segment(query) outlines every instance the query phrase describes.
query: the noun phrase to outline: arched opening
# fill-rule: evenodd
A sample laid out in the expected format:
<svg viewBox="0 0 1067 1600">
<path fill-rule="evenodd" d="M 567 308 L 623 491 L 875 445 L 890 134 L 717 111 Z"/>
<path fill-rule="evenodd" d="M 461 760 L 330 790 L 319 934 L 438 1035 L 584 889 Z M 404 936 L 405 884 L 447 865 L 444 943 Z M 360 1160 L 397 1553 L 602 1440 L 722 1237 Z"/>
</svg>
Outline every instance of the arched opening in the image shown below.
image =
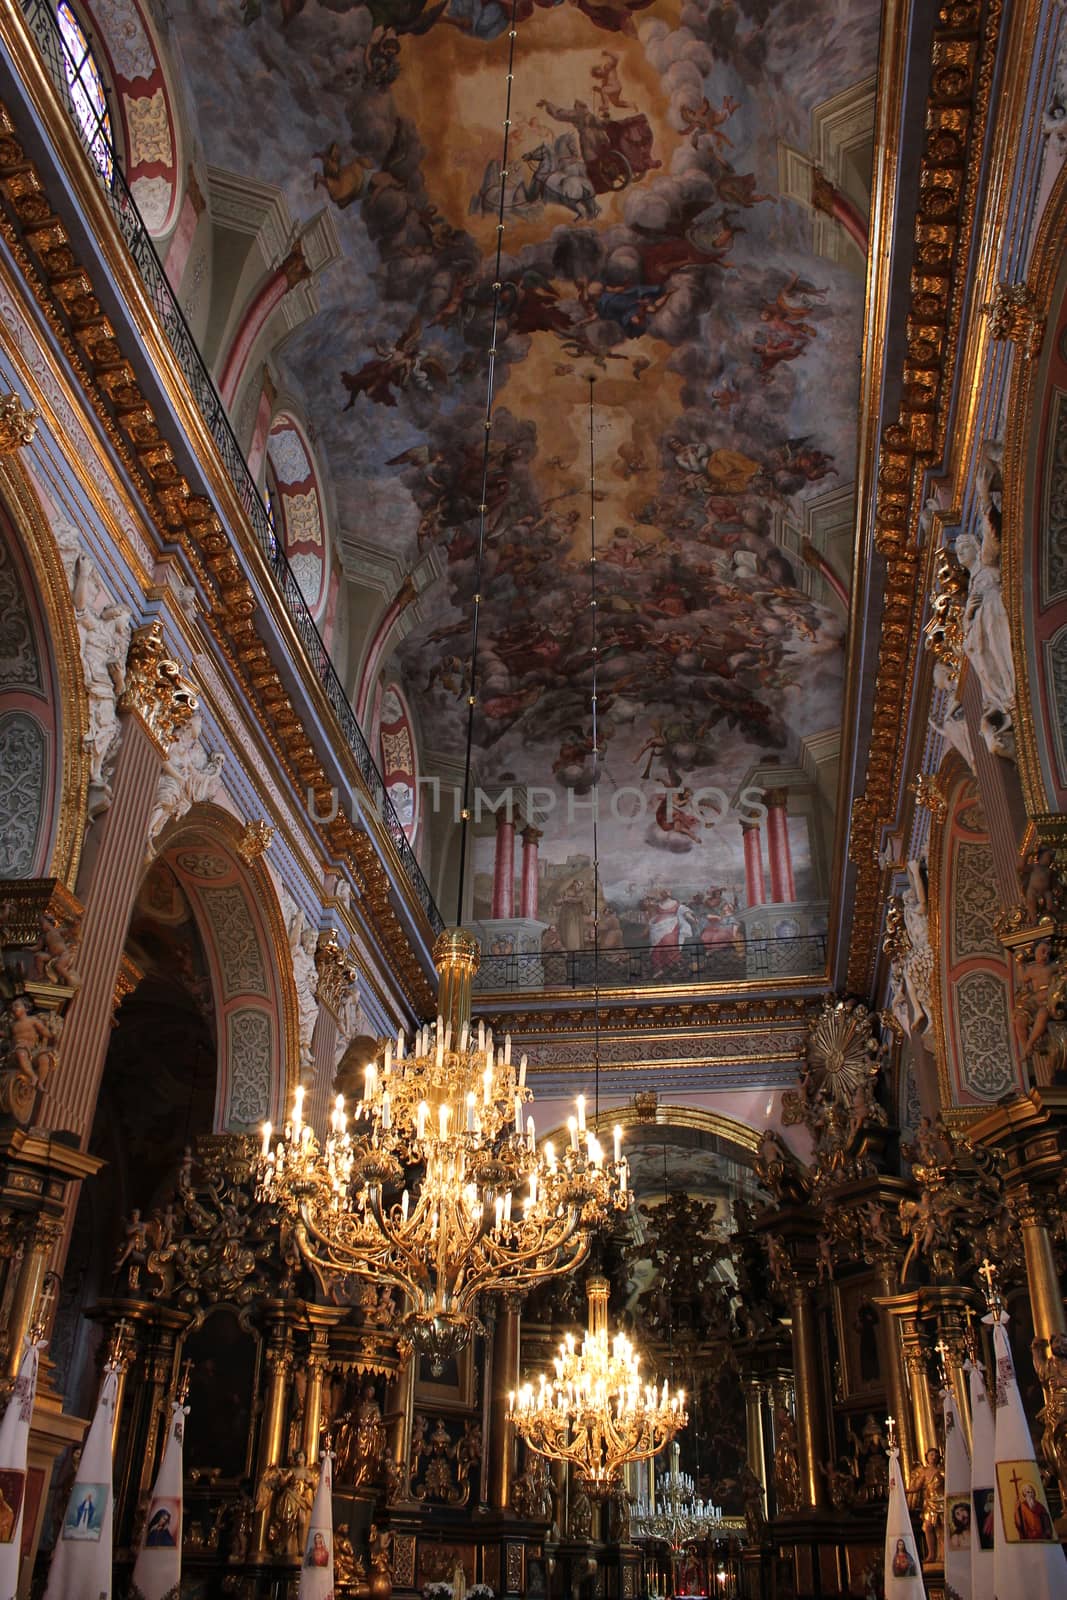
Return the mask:
<svg viewBox="0 0 1067 1600">
<path fill-rule="evenodd" d="M 88 1149 L 107 1163 L 80 1195 L 53 1345 L 59 1377 L 71 1408 L 91 1403 L 93 1334 L 82 1313 L 113 1291 L 124 1250 L 151 1244 L 167 1226 L 167 1207 L 185 1151 L 206 1134 L 255 1132 L 266 1117 L 276 1121 L 292 1090 L 288 1081 L 297 1060 L 295 1037 L 296 997 L 284 963 L 289 954 L 280 909 L 262 863 L 247 869 L 234 853 L 236 821 L 213 806 L 201 805 L 163 836 L 161 851 L 145 871 L 129 924 L 119 985 L 122 995 L 104 1067 Z"/>
</svg>

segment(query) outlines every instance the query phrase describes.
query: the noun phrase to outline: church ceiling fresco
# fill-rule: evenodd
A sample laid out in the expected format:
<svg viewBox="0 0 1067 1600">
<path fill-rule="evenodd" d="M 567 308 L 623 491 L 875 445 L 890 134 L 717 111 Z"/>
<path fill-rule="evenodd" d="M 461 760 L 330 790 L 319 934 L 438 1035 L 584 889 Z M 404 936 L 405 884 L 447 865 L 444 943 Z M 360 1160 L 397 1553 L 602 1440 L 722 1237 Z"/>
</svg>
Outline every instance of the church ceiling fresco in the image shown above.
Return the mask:
<svg viewBox="0 0 1067 1600">
<path fill-rule="evenodd" d="M 559 865 L 588 845 L 588 810 L 565 805 L 590 791 L 588 377 L 595 377 L 604 884 L 617 911 L 744 890 L 740 827 L 698 792 L 711 785 L 728 798 L 757 763 L 795 764 L 802 740 L 840 725 L 845 619 L 813 597 L 797 551 L 812 502 L 853 482 L 863 310 L 861 276 L 814 253 L 814 212 L 779 192 L 779 148 L 812 151 L 812 110 L 876 71 L 879 9 L 873 0 L 574 0 L 552 5 L 519 0 L 509 162 L 502 177 L 501 150 L 510 9 L 491 0 L 174 0 L 172 11 L 211 162 L 281 186 L 297 219 L 330 206 L 344 255 L 318 282 L 321 312 L 291 336 L 279 356 L 285 379 L 302 391 L 334 480 L 344 533 L 395 552 L 409 571 L 431 547 L 441 571 L 399 656 L 429 746 L 462 752 L 498 206 L 503 185 L 505 225 L 495 411 L 488 472 L 477 748 L 482 783 L 545 785 L 558 803 L 545 822 L 542 860 Z M 697 796 L 664 808 L 657 795 L 683 786 Z"/>
</svg>

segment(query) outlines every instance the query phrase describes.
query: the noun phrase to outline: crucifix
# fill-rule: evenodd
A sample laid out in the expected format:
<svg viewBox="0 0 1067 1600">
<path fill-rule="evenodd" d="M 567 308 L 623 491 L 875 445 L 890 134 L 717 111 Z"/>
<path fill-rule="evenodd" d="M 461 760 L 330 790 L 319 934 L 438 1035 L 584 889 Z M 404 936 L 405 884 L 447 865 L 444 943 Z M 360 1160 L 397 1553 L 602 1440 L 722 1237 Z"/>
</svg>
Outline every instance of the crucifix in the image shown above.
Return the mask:
<svg viewBox="0 0 1067 1600">
<path fill-rule="evenodd" d="M 949 1348 L 942 1334 L 934 1347 L 940 1362 L 942 1386 L 949 1387 L 949 1366 L 948 1362 Z"/>
<path fill-rule="evenodd" d="M 989 1259 L 985 1258 L 979 1270 L 979 1276 L 985 1281 L 985 1296 L 989 1310 L 998 1316 L 1001 1308 L 1001 1301 L 996 1282 L 996 1269 Z"/>
<path fill-rule="evenodd" d="M 885 1420 L 888 1442 L 888 1448 L 891 1452 L 897 1450 L 896 1425 L 896 1420 L 892 1415 L 888 1415 Z"/>
</svg>

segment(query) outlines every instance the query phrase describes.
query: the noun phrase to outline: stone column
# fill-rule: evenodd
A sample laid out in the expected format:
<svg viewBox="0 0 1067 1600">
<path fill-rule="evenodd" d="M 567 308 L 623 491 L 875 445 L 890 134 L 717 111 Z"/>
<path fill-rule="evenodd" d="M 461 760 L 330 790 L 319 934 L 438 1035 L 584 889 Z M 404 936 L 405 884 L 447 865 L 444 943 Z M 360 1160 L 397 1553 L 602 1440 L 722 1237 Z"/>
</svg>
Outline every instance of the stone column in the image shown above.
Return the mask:
<svg viewBox="0 0 1067 1600">
<path fill-rule="evenodd" d="M 306 1365 L 307 1381 L 306 1385 L 302 1444 L 307 1464 L 312 1467 L 319 1458 L 323 1382 L 328 1358 L 328 1329 L 314 1329 L 312 1337 L 312 1343 Z"/>
<path fill-rule="evenodd" d="M 513 1426 L 508 1415 L 508 1395 L 519 1387 L 521 1316 L 521 1297 L 509 1294 L 502 1298 L 498 1312 L 493 1343 L 493 1399 L 490 1420 L 489 1453 L 490 1468 L 489 1483 L 489 1502 L 492 1509 L 507 1510 L 510 1504 L 512 1480 L 515 1474 Z"/>
<path fill-rule="evenodd" d="M 62 1234 L 62 1224 L 57 1218 L 39 1213 L 25 1218 L 16 1236 L 22 1251 L 7 1319 L 7 1375 L 14 1378 L 17 1374 L 23 1351 L 23 1344 L 38 1311 L 50 1256 Z M 38 1316 L 40 1322 L 48 1319 Z"/>
<path fill-rule="evenodd" d="M 743 836 L 747 904 L 751 907 L 764 904 L 766 900 L 765 882 L 763 869 L 761 828 L 759 823 L 742 821 L 741 825 Z"/>
<path fill-rule="evenodd" d="M 771 900 L 776 903 L 794 903 L 796 896 L 788 834 L 787 811 L 787 792 L 784 788 L 765 791 L 764 799 L 768 809 L 767 825 L 771 886 Z"/>
<path fill-rule="evenodd" d="M 522 831 L 522 867 L 520 913 L 523 918 L 537 919 L 538 913 L 538 898 L 539 890 L 538 867 L 538 846 L 543 832 L 528 824 Z"/>
<path fill-rule="evenodd" d="M 497 813 L 492 904 L 492 918 L 511 918 L 514 914 L 515 841 L 515 824 L 507 809 Z"/>
<path fill-rule="evenodd" d="M 112 805 L 99 824 L 100 836 L 82 898 L 85 905 L 78 958 L 81 985 L 71 1005 L 63 1040 L 64 1071 L 58 1095 L 48 1097 L 45 1113 L 51 1128 L 66 1127 L 78 1135 L 82 1149 L 87 1144 L 110 1036 L 115 990 L 132 909 L 145 869 L 148 831 L 163 763 L 173 742 L 198 708 L 195 694 L 176 663 L 167 658 L 161 625 L 155 622 L 134 632 L 129 648 L 124 689 L 119 705 L 122 736 L 114 772 Z"/>
<path fill-rule="evenodd" d="M 315 955 L 317 978 L 316 996 L 319 1007 L 311 1040 L 312 1084 L 306 1116 L 321 1139 L 328 1132 L 330 1115 L 335 1097 L 333 1088 L 338 1051 L 338 1040 L 346 1038 L 351 1026 L 346 1024 L 351 996 L 357 973 L 345 950 L 341 946 L 337 930 L 332 928 L 320 934 Z"/>
<path fill-rule="evenodd" d="M 820 1467 L 829 1459 L 818 1362 L 817 1340 L 810 1291 L 804 1281 L 794 1281 L 790 1293 L 798 1451 L 803 1507 L 821 1512 L 827 1508 L 826 1482 Z"/>
<path fill-rule="evenodd" d="M 1035 1337 L 1046 1340 L 1067 1332 L 1063 1297 L 1044 1208 L 1036 1194 L 1021 1190 L 1008 1194 L 1008 1203 L 1018 1222 L 1023 1245 L 1029 1297 Z"/>
</svg>

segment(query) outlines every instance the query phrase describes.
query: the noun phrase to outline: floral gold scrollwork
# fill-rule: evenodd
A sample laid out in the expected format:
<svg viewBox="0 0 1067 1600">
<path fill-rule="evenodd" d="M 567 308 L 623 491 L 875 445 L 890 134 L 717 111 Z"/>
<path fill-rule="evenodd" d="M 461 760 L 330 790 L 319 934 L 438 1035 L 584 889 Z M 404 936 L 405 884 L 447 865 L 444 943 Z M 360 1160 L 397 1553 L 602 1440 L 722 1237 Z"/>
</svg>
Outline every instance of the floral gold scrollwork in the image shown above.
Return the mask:
<svg viewBox="0 0 1067 1600">
<path fill-rule="evenodd" d="M 1024 361 L 1034 360 L 1040 352 L 1044 337 L 1045 321 L 1036 297 L 1026 282 L 1009 283 L 1002 281 L 998 286 L 991 301 L 980 308 L 989 318 L 990 333 L 994 339 L 1010 341 L 1018 345 Z"/>
<path fill-rule="evenodd" d="M 324 1004 L 333 1016 L 340 1022 L 345 1009 L 345 1002 L 357 978 L 357 969 L 340 945 L 337 929 L 331 928 L 319 935 L 314 958 L 318 976 L 317 999 Z"/>
<path fill-rule="evenodd" d="M 413 1421 L 410 1461 L 413 1498 L 422 1501 L 435 1501 L 458 1506 L 466 1505 L 471 1494 L 473 1468 L 481 1461 L 483 1447 L 481 1423 L 474 1421 L 463 1421 L 463 1435 L 454 1441 L 443 1418 L 436 1419 L 431 1432 L 429 1419 L 417 1413 Z"/>
<path fill-rule="evenodd" d="M 24 407 L 16 394 L 10 393 L 0 398 L 0 455 L 8 454 L 31 443 L 34 439 L 39 415 L 36 409 Z"/>
<path fill-rule="evenodd" d="M 782 1104 L 782 1120 L 787 1126 L 804 1125 L 812 1135 L 815 1152 L 808 1172 L 813 1196 L 838 1183 L 874 1174 L 878 1131 L 887 1125 L 886 1113 L 876 1098 L 882 1049 L 876 1030 L 878 1017 L 859 1001 L 828 999 L 809 1031 L 798 1090 L 785 1092 Z"/>
<path fill-rule="evenodd" d="M 264 818 L 247 821 L 235 846 L 236 854 L 245 866 L 249 867 L 266 852 L 273 838 L 275 830 Z"/>
<path fill-rule="evenodd" d="M 122 710 L 136 714 L 165 753 L 191 721 L 198 708 L 198 701 L 194 687 L 184 675 L 178 663 L 168 657 L 161 624 L 155 621 L 133 631 L 127 656 L 125 680 L 120 704 Z"/>
<path fill-rule="evenodd" d="M 937 778 L 927 773 L 919 772 L 913 784 L 908 786 L 915 796 L 916 804 L 928 810 L 936 821 L 943 821 L 947 815 L 948 803 L 942 788 Z"/>
</svg>

